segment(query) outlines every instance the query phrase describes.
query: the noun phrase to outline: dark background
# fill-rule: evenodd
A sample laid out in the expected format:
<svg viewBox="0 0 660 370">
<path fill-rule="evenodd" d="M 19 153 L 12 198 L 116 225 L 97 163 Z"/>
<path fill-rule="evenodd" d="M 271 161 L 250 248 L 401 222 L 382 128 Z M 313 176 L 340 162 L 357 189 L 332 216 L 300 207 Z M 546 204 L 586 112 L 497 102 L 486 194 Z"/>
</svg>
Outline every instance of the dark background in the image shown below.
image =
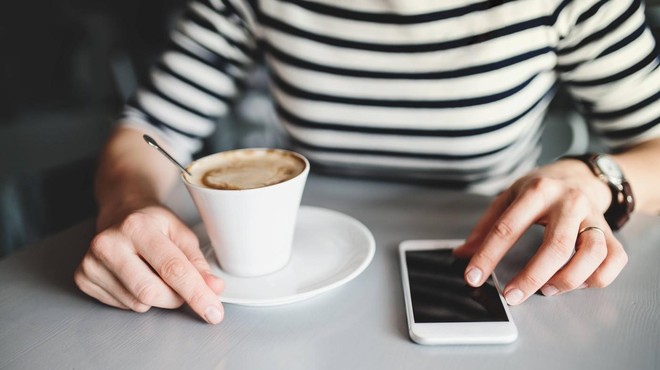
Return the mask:
<svg viewBox="0 0 660 370">
<path fill-rule="evenodd" d="M 185 0 L 36 0 L 4 2 L 0 10 L 0 143 L 0 257 L 90 217 L 96 212 L 92 191 L 92 184 L 98 153 L 123 102 L 144 77 L 147 68 L 165 44 L 168 31 Z M 649 17 L 657 34 L 660 23 L 660 0 L 647 1 Z M 561 119 L 569 106 L 561 95 L 553 105 L 553 114 Z M 560 139 L 567 131 L 549 125 L 549 132 Z M 544 158 L 551 158 L 554 153 L 549 153 Z"/>
<path fill-rule="evenodd" d="M 144 76 L 147 69 L 164 45 L 174 17 L 185 2 L 181 0 L 38 0 L 4 2 L 0 12 L 0 166 L 0 256 L 94 215 L 96 211 L 92 191 L 92 183 L 97 155 L 114 119 L 120 110 L 122 103 Z"/>
</svg>

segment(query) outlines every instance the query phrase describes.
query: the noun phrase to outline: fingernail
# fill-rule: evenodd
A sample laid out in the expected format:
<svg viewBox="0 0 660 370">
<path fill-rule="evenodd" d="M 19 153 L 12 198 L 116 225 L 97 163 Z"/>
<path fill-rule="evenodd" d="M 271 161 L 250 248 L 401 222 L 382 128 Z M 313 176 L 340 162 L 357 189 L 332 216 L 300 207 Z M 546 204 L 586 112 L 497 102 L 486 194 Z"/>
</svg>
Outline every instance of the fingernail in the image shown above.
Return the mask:
<svg viewBox="0 0 660 370">
<path fill-rule="evenodd" d="M 551 285 L 545 285 L 541 290 L 542 294 L 549 297 L 552 296 L 556 295 L 559 291 L 555 286 Z"/>
<path fill-rule="evenodd" d="M 588 284 L 587 283 L 583 283 L 582 285 L 577 288 L 578 289 L 584 289 L 588 287 Z"/>
<path fill-rule="evenodd" d="M 474 267 L 476 268 L 471 268 L 466 274 L 467 279 L 470 284 L 475 286 L 480 284 L 483 275 L 482 271 L 478 268 Z"/>
<path fill-rule="evenodd" d="M 209 306 L 205 311 L 205 317 L 208 322 L 212 324 L 216 324 L 221 322 L 223 319 L 224 314 L 222 310 L 217 307 L 213 306 Z"/>
<path fill-rule="evenodd" d="M 505 294 L 505 298 L 508 304 L 511 305 L 517 305 L 521 303 L 524 295 L 522 291 L 518 289 L 513 289 L 511 290 Z"/>
</svg>

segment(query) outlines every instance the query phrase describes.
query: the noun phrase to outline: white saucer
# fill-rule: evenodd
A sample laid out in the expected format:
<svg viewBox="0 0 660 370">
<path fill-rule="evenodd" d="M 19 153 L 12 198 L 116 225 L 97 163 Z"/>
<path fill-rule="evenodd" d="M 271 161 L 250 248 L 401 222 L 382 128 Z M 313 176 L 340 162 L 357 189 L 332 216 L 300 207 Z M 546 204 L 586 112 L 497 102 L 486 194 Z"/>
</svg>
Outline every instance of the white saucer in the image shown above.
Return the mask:
<svg viewBox="0 0 660 370">
<path fill-rule="evenodd" d="M 249 278 L 238 277 L 225 273 L 219 267 L 202 223 L 194 229 L 200 240 L 201 248 L 212 267 L 213 273 L 224 280 L 226 286 L 220 297 L 221 302 L 253 306 L 267 306 L 285 304 L 300 301 L 322 293 L 345 284 L 363 272 L 371 261 L 375 252 L 375 242 L 372 234 L 363 224 L 351 217 L 336 211 L 315 207 L 301 206 L 298 213 L 291 258 L 288 264 L 280 270 L 264 276 Z"/>
</svg>

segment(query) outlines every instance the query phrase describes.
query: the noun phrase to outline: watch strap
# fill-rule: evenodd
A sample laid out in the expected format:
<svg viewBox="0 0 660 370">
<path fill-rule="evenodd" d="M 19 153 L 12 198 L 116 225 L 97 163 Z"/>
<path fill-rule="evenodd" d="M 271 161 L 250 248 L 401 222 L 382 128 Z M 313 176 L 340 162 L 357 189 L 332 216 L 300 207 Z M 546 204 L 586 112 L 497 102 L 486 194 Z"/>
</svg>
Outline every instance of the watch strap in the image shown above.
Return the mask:
<svg viewBox="0 0 660 370">
<path fill-rule="evenodd" d="M 596 160 L 603 154 L 593 153 L 588 153 L 583 155 L 569 156 L 562 157 L 561 159 L 576 159 L 586 164 L 595 176 L 604 182 L 609 188 L 611 192 L 611 201 L 610 205 L 604 214 L 605 219 L 612 230 L 618 230 L 628 221 L 635 205 L 631 187 L 624 176 L 619 184 L 609 180 L 604 172 L 600 169 Z"/>
<path fill-rule="evenodd" d="M 634 208 L 634 200 L 631 189 L 630 184 L 625 180 L 618 186 L 609 182 L 608 184 L 612 192 L 612 201 L 610 206 L 604 215 L 605 218 L 612 230 L 618 230 L 628 221 Z"/>
</svg>

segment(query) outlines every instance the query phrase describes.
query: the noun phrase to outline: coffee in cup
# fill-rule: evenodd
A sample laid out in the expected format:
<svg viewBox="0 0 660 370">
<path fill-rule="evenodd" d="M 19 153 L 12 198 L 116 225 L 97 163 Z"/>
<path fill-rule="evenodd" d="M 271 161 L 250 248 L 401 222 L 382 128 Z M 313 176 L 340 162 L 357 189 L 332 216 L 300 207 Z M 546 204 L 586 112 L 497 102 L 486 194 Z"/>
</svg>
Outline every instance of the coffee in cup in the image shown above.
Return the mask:
<svg viewBox="0 0 660 370">
<path fill-rule="evenodd" d="M 258 188 L 278 184 L 293 178 L 303 172 L 306 166 L 304 161 L 298 156 L 290 152 L 270 149 L 260 150 L 247 149 L 243 150 L 233 151 L 224 153 L 204 163 L 193 164 L 199 167 L 205 167 L 199 169 L 200 176 L 193 176 L 191 182 L 208 188 L 224 190 L 242 190 Z"/>
<path fill-rule="evenodd" d="M 213 154 L 195 161 L 187 167 L 191 175 L 183 174 L 183 180 L 199 212 L 221 268 L 226 272 L 238 276 L 258 276 L 273 272 L 285 266 L 290 257 L 297 212 L 309 169 L 309 162 L 301 154 L 279 149 L 240 149 Z"/>
</svg>

